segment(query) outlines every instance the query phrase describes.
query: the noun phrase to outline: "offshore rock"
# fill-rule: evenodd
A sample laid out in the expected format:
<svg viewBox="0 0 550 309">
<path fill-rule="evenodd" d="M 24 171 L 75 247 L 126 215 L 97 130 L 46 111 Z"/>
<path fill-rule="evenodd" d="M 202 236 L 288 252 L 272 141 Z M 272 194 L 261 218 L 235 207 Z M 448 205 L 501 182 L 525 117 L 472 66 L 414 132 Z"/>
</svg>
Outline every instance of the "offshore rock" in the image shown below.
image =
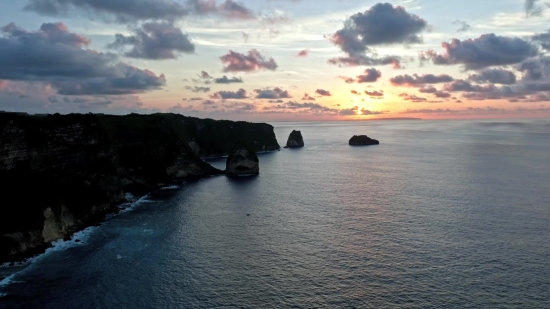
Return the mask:
<svg viewBox="0 0 550 309">
<path fill-rule="evenodd" d="M 296 148 L 303 147 L 304 145 L 303 136 L 302 138 L 301 131 L 299 131 L 294 130 L 290 133 L 286 146 L 288 148 Z"/>
<path fill-rule="evenodd" d="M 255 151 L 266 151 L 279 149 L 272 126 L 268 124 L 201 119 L 174 114 L 131 115 L 117 116 L 99 114 L 39 115 L 0 112 L 0 185 L 2 196 L 0 207 L 0 264 L 11 261 L 18 261 L 33 254 L 40 253 L 54 240 L 68 238 L 75 232 L 102 221 L 107 213 L 117 212 L 119 204 L 126 201 L 125 194 L 143 195 L 162 186 L 180 183 L 183 178 L 207 176 L 224 173 L 200 159 L 206 157 L 229 155 L 236 140 L 243 140 Z"/>
<path fill-rule="evenodd" d="M 226 166 L 225 175 L 255 175 L 259 173 L 259 160 L 254 150 L 248 146 L 245 142 L 239 141 L 235 143 L 232 151 L 228 157 L 226 162 Z"/>
<path fill-rule="evenodd" d="M 349 145 L 356 146 L 376 145 L 380 144 L 379 143 L 379 141 L 374 139 L 372 139 L 365 135 L 354 135 L 349 141 Z"/>
</svg>

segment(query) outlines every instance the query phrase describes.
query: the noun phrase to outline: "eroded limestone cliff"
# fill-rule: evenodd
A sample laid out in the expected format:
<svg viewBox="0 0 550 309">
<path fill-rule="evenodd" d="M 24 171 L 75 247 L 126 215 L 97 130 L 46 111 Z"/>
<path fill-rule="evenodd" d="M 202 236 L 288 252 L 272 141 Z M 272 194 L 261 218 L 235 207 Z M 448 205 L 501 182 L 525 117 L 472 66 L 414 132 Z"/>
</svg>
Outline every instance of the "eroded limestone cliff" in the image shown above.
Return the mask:
<svg viewBox="0 0 550 309">
<path fill-rule="evenodd" d="M 0 112 L 0 188 L 2 195 L 0 206 L 0 263 L 19 259 L 42 250 L 53 240 L 66 237 L 75 231 L 100 222 L 106 214 L 117 210 L 117 205 L 125 200 L 125 193 L 143 194 L 158 187 L 177 182 L 186 177 L 197 177 L 223 173 L 199 158 L 228 155 L 236 140 L 244 140 L 257 151 L 279 149 L 272 126 L 261 124 L 201 119 L 172 114 L 137 115 L 116 116 L 96 114 L 46 115 L 31 115 Z"/>
</svg>

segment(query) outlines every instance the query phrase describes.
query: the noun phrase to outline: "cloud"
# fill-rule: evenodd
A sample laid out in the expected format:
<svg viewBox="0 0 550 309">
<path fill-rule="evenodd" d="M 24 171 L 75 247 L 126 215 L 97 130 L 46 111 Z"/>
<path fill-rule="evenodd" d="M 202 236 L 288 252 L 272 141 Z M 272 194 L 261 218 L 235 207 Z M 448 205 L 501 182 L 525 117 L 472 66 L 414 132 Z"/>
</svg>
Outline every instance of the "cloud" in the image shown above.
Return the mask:
<svg viewBox="0 0 550 309">
<path fill-rule="evenodd" d="M 71 32 L 63 23 L 44 23 L 38 31 L 29 32 L 12 23 L 1 28 L 3 35 L 0 39 L 0 80 L 38 81 L 52 86 L 58 93 L 68 95 L 91 95 L 100 94 L 111 95 L 134 94 L 162 88 L 167 83 L 163 74 L 159 76 L 148 70 L 142 70 L 125 63 L 119 61 L 116 55 L 109 53 L 103 53 L 85 48 L 92 42 L 88 38 Z"/>
<path fill-rule="evenodd" d="M 264 89 L 256 89 L 253 91 L 257 93 L 256 98 L 261 99 L 274 99 L 287 98 L 291 98 L 291 96 L 289 92 L 278 87 L 272 89 L 268 88 Z"/>
<path fill-rule="evenodd" d="M 215 78 L 214 81 L 217 84 L 222 84 L 239 83 L 243 83 L 243 82 L 242 78 L 238 77 L 233 77 L 229 78 L 225 75 L 220 78 Z"/>
<path fill-rule="evenodd" d="M 434 84 L 439 83 L 450 82 L 454 80 L 454 78 L 446 74 L 435 75 L 433 74 L 426 74 L 420 75 L 416 74 L 410 75 L 407 74 L 403 75 L 399 75 L 394 77 L 390 79 L 391 84 L 395 86 L 421 87 L 427 84 Z"/>
<path fill-rule="evenodd" d="M 413 95 L 406 93 L 402 93 L 398 95 L 403 99 L 403 100 L 413 102 L 415 103 L 426 102 L 428 101 L 428 99 L 414 95 Z"/>
<path fill-rule="evenodd" d="M 141 25 L 141 28 L 133 30 L 134 35 L 129 36 L 125 36 L 121 34 L 116 34 L 114 42 L 106 46 L 111 49 L 117 49 L 121 50 L 128 45 L 132 47 L 130 51 L 124 53 L 126 57 L 149 59 L 157 60 L 162 59 L 173 59 L 177 58 L 179 54 L 184 53 L 191 54 L 195 52 L 195 45 L 190 41 L 189 37 L 171 23 L 165 22 L 151 22 Z"/>
<path fill-rule="evenodd" d="M 305 93 L 303 97 L 302 96 L 302 100 L 315 100 L 315 98 L 306 93 Z"/>
<path fill-rule="evenodd" d="M 321 96 L 331 96 L 333 95 L 329 91 L 322 89 L 317 89 L 315 92 L 315 93 L 320 95 Z"/>
<path fill-rule="evenodd" d="M 550 28 L 547 32 L 543 33 L 536 34 L 532 36 L 532 40 L 533 40 L 540 44 L 540 46 L 544 49 L 548 51 L 550 51 Z"/>
<path fill-rule="evenodd" d="M 330 58 L 327 62 L 330 64 L 337 65 L 343 67 L 358 66 L 363 65 L 367 66 L 380 65 L 387 65 L 391 64 L 395 69 L 401 68 L 401 57 L 397 56 L 388 56 L 380 57 L 364 55 L 352 55 L 354 56 Z"/>
<path fill-rule="evenodd" d="M 387 113 L 383 111 L 371 111 L 364 108 L 359 109 L 359 107 L 358 106 L 354 106 L 354 107 L 346 109 L 342 109 L 339 111 L 339 115 L 342 116 L 351 116 L 349 115 L 357 116 L 357 115 L 361 116 L 374 115 L 379 115 Z"/>
<path fill-rule="evenodd" d="M 368 91 L 366 90 L 364 91 L 366 95 L 373 97 L 382 97 L 384 96 L 384 92 L 382 91 Z"/>
<path fill-rule="evenodd" d="M 303 49 L 305 50 L 302 50 L 295 56 L 300 57 L 307 57 L 309 54 L 309 50 L 307 49 Z"/>
<path fill-rule="evenodd" d="M 418 89 L 419 92 L 424 93 L 436 93 L 437 91 L 438 90 L 434 87 L 432 86 L 427 85 L 429 86 L 424 86 Z"/>
<path fill-rule="evenodd" d="M 462 80 L 456 80 L 451 83 L 447 84 L 446 83 L 443 87 L 444 90 L 450 92 L 462 91 L 463 92 L 467 91 L 468 92 L 490 92 L 496 89 L 495 85 L 490 84 L 486 85 L 474 85 L 466 81 Z"/>
<path fill-rule="evenodd" d="M 337 77 L 345 81 L 345 83 L 351 84 L 355 82 L 355 79 L 350 77 L 340 76 Z"/>
<path fill-rule="evenodd" d="M 470 30 L 472 28 L 467 22 L 459 20 L 457 20 L 453 22 L 453 24 L 458 25 L 460 25 L 460 28 L 455 31 L 459 32 L 466 32 Z"/>
<path fill-rule="evenodd" d="M 68 0 L 29 0 L 24 9 L 32 11 L 45 15 L 54 16 L 67 15 L 75 10 L 89 12 L 94 16 L 98 16 L 112 21 L 123 22 L 150 20 L 175 20 L 187 15 L 190 11 L 179 2 L 171 0 Z"/>
<path fill-rule="evenodd" d="M 506 84 L 516 84 L 516 75 L 511 71 L 503 69 L 487 69 L 478 73 L 469 75 L 468 80 L 481 83 Z"/>
<path fill-rule="evenodd" d="M 200 87 L 196 86 L 192 87 L 190 86 L 186 86 L 185 88 L 192 91 L 193 92 L 197 93 L 198 92 L 208 92 L 210 91 L 210 87 Z"/>
<path fill-rule="evenodd" d="M 231 91 L 219 91 L 211 95 L 210 94 L 210 98 L 215 99 L 243 99 L 248 98 L 247 93 L 245 89 L 240 88 L 240 89 L 235 92 Z"/>
<path fill-rule="evenodd" d="M 450 98 L 451 96 L 451 94 L 447 92 L 442 91 L 438 91 L 434 93 L 433 93 L 435 97 L 440 98 Z"/>
<path fill-rule="evenodd" d="M 360 12 L 353 15 L 344 22 L 344 28 L 329 36 L 329 40 L 347 54 L 347 57 L 342 57 L 330 59 L 328 63 L 346 66 L 361 65 L 377 65 L 392 64 L 398 68 L 400 61 L 400 57 L 394 56 L 387 56 L 381 57 L 375 56 L 371 48 L 375 46 L 397 44 L 411 44 L 420 43 L 422 39 L 419 34 L 427 29 L 428 24 L 425 20 L 416 15 L 408 13 L 402 6 L 393 6 L 388 3 L 379 3 L 362 13 Z"/>
<path fill-rule="evenodd" d="M 226 0 L 220 4 L 217 4 L 215 0 L 188 0 L 187 2 L 190 7 L 190 9 L 194 14 L 203 15 L 216 15 L 224 17 L 230 19 L 239 19 L 244 20 L 253 19 L 257 18 L 253 12 L 249 9 L 242 5 L 232 0 Z"/>
<path fill-rule="evenodd" d="M 224 65 L 223 72 L 251 72 L 261 70 L 269 70 L 273 71 L 277 69 L 278 65 L 273 58 L 268 58 L 255 49 L 251 49 L 247 55 L 230 50 L 229 53 L 221 57 L 222 62 Z"/>
<path fill-rule="evenodd" d="M 376 82 L 382 75 L 380 71 L 374 68 L 369 68 L 364 71 L 364 74 L 356 76 L 356 82 L 359 83 L 369 83 Z"/>
<path fill-rule="evenodd" d="M 543 12 L 543 7 L 539 4 L 539 0 L 524 0 L 524 9 L 526 17 L 535 16 L 540 16 Z"/>
<path fill-rule="evenodd" d="M 492 66 L 508 65 L 520 63 L 525 60 L 538 54 L 538 49 L 531 43 L 521 38 L 500 36 L 491 33 L 482 35 L 478 38 L 473 39 L 461 40 L 453 38 L 451 42 L 443 42 L 442 45 L 444 51 L 443 55 L 431 50 L 420 53 L 419 58 L 422 63 L 430 61 L 437 65 L 445 65 L 462 64 L 466 70 L 477 70 Z"/>
<path fill-rule="evenodd" d="M 210 74 L 205 71 L 201 71 L 201 74 L 198 76 L 202 79 L 206 79 L 207 80 L 212 79 L 212 76 L 208 75 Z"/>
<path fill-rule="evenodd" d="M 101 18 L 107 21 L 123 23 L 157 20 L 174 21 L 190 15 L 195 16 L 203 16 L 214 15 L 230 19 L 239 19 L 244 20 L 257 18 L 254 12 L 242 5 L 232 0 L 226 0 L 219 4 L 214 0 L 188 0 L 184 1 L 164 0 L 29 0 L 24 10 L 33 11 L 43 15 L 52 16 L 66 16 L 75 12 L 85 12 L 89 14 L 91 19 Z"/>
</svg>

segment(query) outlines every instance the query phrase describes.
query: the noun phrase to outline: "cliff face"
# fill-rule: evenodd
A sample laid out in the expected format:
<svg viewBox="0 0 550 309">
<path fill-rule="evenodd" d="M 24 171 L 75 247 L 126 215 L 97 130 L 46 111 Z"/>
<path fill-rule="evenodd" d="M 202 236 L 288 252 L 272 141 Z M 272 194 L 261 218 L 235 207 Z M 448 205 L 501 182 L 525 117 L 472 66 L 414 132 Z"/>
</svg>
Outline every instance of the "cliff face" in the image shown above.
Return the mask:
<svg viewBox="0 0 550 309">
<path fill-rule="evenodd" d="M 225 175 L 254 175 L 259 173 L 259 160 L 254 150 L 250 148 L 247 144 L 241 141 L 237 141 L 232 151 L 228 157 L 226 162 L 226 166 Z"/>
<path fill-rule="evenodd" d="M 124 201 L 125 192 L 143 194 L 155 188 L 175 182 L 184 177 L 212 175 L 223 173 L 201 160 L 199 156 L 216 156 L 228 154 L 235 140 L 246 138 L 256 149 L 265 150 L 279 149 L 272 127 L 268 125 L 239 122 L 205 120 L 172 114 L 114 116 L 86 114 L 35 116 L 10 113 L 0 113 L 0 185 L 3 201 L 0 205 L 0 263 L 17 259 L 44 249 L 50 241 L 68 236 L 73 232 L 98 222 L 108 213 L 116 210 L 118 204 Z"/>
<path fill-rule="evenodd" d="M 293 130 L 290 134 L 288 139 L 287 142 L 286 147 L 291 148 L 296 148 L 303 147 L 304 145 L 303 136 L 302 138 L 301 131 L 299 131 Z"/>
</svg>

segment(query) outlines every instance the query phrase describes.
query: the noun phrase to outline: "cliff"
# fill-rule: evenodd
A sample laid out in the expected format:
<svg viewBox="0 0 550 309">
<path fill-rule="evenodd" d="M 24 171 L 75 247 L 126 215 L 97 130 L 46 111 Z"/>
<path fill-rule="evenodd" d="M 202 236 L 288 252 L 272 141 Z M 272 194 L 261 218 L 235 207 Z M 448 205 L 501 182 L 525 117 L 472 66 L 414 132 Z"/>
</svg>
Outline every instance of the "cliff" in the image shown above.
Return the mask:
<svg viewBox="0 0 550 309">
<path fill-rule="evenodd" d="M 291 148 L 296 148 L 303 147 L 304 145 L 303 136 L 302 138 L 301 131 L 299 131 L 293 130 L 290 134 L 287 141 L 286 147 Z"/>
<path fill-rule="evenodd" d="M 256 154 L 253 149 L 248 146 L 245 142 L 239 141 L 235 143 L 235 145 L 227 159 L 226 166 L 225 175 L 254 175 L 259 174 L 259 160 Z"/>
<path fill-rule="evenodd" d="M 106 214 L 117 210 L 117 204 L 125 201 L 124 194 L 128 192 L 140 195 L 161 186 L 177 182 L 186 177 L 197 177 L 223 173 L 202 160 L 199 156 L 219 156 L 229 154 L 236 140 L 243 139 L 257 151 L 279 149 L 271 125 L 195 118 L 172 114 L 136 115 L 116 116 L 97 114 L 46 115 L 36 116 L 0 112 L 0 185 L 3 201 L 0 205 L 0 263 L 15 260 L 43 250 L 53 240 L 66 237 L 73 232 L 101 221 Z"/>
</svg>

